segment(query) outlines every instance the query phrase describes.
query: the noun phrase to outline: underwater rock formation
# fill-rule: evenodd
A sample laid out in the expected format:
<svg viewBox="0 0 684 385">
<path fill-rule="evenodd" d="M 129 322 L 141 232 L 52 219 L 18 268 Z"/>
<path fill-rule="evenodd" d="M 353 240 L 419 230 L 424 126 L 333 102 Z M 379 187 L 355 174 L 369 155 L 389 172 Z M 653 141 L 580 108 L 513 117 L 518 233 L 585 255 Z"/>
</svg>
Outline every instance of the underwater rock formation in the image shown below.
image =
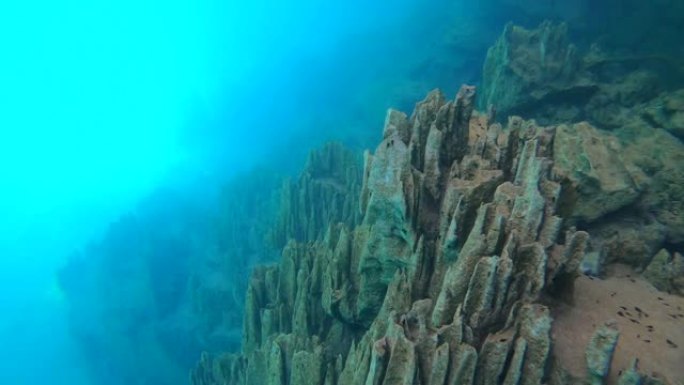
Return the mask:
<svg viewBox="0 0 684 385">
<path fill-rule="evenodd" d="M 355 228 L 331 222 L 323 240 L 305 244 L 292 241 L 284 248 L 280 264 L 255 269 L 248 288 L 242 354 L 204 355 L 191 375 L 192 385 L 245 384 L 573 384 L 582 381 L 569 374 L 553 355 L 551 303 L 570 299 L 580 263 L 587 251 L 589 235 L 572 227 L 573 207 L 563 207 L 577 175 L 565 172 L 564 163 L 577 152 L 577 141 L 557 140 L 567 130 L 584 131 L 579 140 L 599 133 L 589 125 L 542 127 L 533 122 L 511 117 L 505 127 L 474 111 L 475 88 L 464 85 L 455 100 L 448 100 L 438 91 L 431 92 L 410 117 L 398 111 L 388 111 L 382 141 L 373 154 L 366 153 L 360 204 L 363 218 Z M 588 376 L 605 376 L 617 335 L 610 330 L 599 329 L 587 352 L 588 357 L 601 356 L 601 368 L 591 366 Z M 607 195 L 633 196 L 634 186 L 622 184 L 624 173 L 615 174 L 615 182 L 596 187 Z M 610 163 L 614 160 L 604 149 L 591 155 Z M 597 177 L 590 172 L 583 178 Z"/>
</svg>

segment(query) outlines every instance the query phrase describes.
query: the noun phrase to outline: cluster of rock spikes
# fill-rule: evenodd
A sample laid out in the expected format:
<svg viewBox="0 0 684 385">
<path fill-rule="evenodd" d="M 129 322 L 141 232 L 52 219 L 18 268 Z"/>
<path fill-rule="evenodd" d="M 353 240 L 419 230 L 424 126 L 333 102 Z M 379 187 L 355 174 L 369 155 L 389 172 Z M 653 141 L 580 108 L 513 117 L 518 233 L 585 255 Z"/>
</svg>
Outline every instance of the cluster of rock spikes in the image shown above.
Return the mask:
<svg viewBox="0 0 684 385">
<path fill-rule="evenodd" d="M 493 122 L 490 116 L 473 111 L 475 87 L 463 86 L 454 100 L 447 100 L 441 92 L 433 91 L 418 105 L 411 116 L 392 110 L 388 111 L 382 141 L 373 154 L 365 153 L 363 181 L 359 203 L 362 219 L 354 229 L 341 224 L 329 224 L 324 240 L 306 243 L 290 241 L 284 248 L 280 264 L 255 268 L 248 288 L 241 354 L 204 355 L 191 374 L 192 385 L 257 384 L 298 385 L 302 384 L 423 385 L 501 384 L 514 385 L 605 383 L 618 333 L 609 326 L 599 326 L 587 349 L 588 371 L 584 379 L 573 377 L 553 355 L 550 306 L 559 301 L 570 301 L 579 265 L 586 252 L 589 235 L 572 227 L 563 215 L 572 211 L 561 206 L 572 203 L 563 171 L 554 167 L 554 140 L 558 127 L 540 127 L 533 122 L 511 117 L 505 126 Z M 646 378 L 629 369 L 620 378 L 621 384 Z"/>
</svg>

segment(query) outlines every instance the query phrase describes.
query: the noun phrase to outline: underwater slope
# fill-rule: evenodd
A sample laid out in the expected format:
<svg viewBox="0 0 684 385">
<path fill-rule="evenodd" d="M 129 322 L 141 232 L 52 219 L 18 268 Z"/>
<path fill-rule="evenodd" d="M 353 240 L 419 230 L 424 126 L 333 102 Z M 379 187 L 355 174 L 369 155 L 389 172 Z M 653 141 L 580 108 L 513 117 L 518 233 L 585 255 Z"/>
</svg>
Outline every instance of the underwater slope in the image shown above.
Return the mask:
<svg viewBox="0 0 684 385">
<path fill-rule="evenodd" d="M 280 265 L 255 269 L 248 289 L 242 355 L 204 356 L 191 376 L 193 385 L 230 384 L 551 384 L 603 383 L 609 374 L 611 358 L 620 335 L 617 324 L 607 319 L 595 327 L 585 349 L 587 367 L 581 378 L 572 375 L 554 353 L 552 310 L 572 300 L 581 262 L 589 252 L 589 234 L 570 225 L 573 211 L 565 208 L 573 188 L 570 179 L 579 168 L 566 168 L 568 162 L 584 163 L 586 154 L 574 153 L 576 143 L 562 139 L 567 135 L 602 135 L 587 123 L 545 127 L 515 117 L 503 125 L 490 121 L 487 116 L 473 112 L 474 87 L 463 86 L 455 100 L 449 101 L 437 90 L 420 103 L 410 118 L 393 109 L 387 114 L 383 139 L 373 155 L 366 154 L 364 181 L 360 202 L 364 220 L 355 228 L 332 224 L 324 241 L 305 244 L 291 242 L 285 247 Z M 655 383 L 649 375 L 639 373 L 636 364 L 620 372 L 622 384 L 642 378 Z M 601 143 L 603 151 L 611 152 L 612 146 Z M 659 360 L 655 357 L 637 357 L 642 361 Z M 675 348 L 660 354 L 681 354 Z M 596 164 L 596 168 L 611 167 L 610 163 Z"/>
</svg>

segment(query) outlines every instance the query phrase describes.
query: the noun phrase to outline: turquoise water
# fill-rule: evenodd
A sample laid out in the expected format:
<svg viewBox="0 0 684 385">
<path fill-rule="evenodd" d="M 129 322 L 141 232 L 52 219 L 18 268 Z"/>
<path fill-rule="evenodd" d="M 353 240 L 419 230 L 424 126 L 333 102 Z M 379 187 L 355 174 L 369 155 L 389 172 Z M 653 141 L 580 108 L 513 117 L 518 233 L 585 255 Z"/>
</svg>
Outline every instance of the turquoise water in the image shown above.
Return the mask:
<svg viewBox="0 0 684 385">
<path fill-rule="evenodd" d="M 679 41 L 684 23 L 684 10 L 675 2 L 664 1 L 646 11 L 630 0 L 579 1 L 574 3 L 491 0 L 468 4 L 460 1 L 339 2 L 257 0 L 252 2 L 123 0 L 91 2 L 79 0 L 55 2 L 41 0 L 0 4 L 0 239 L 0 384 L 184 384 L 201 352 L 239 351 L 247 274 L 257 264 L 277 260 L 281 245 L 264 241 L 276 223 L 281 180 L 300 173 L 310 151 L 333 139 L 358 152 L 378 144 L 387 107 L 408 111 L 432 89 L 441 88 L 452 97 L 462 83 L 481 84 L 485 54 L 509 21 L 531 28 L 545 20 L 568 21 L 570 38 L 584 51 L 597 41 L 618 55 L 667 58 L 653 65 L 654 73 L 670 73 L 669 83 L 651 94 L 682 87 L 684 50 Z M 667 248 L 680 251 L 681 240 L 666 241 Z M 216 306 L 230 302 L 233 310 L 223 314 Z"/>
</svg>

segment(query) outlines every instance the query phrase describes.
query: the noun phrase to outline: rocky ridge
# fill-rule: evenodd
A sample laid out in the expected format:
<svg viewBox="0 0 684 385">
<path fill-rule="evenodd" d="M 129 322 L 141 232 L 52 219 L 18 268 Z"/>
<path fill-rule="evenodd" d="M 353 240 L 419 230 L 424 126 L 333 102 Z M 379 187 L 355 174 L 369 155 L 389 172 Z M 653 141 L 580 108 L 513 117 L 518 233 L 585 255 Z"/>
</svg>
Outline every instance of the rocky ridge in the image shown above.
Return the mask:
<svg viewBox="0 0 684 385">
<path fill-rule="evenodd" d="M 386 117 L 383 139 L 374 154 L 366 153 L 362 188 L 359 201 L 362 219 L 356 227 L 331 223 L 323 240 L 309 243 L 288 242 L 279 264 L 255 269 L 247 293 L 242 354 L 204 355 L 190 376 L 193 385 L 238 384 L 563 384 L 604 382 L 617 333 L 609 326 L 599 327 L 587 350 L 588 369 L 586 379 L 574 378 L 553 355 L 551 305 L 559 301 L 571 301 L 579 266 L 591 246 L 588 233 L 574 228 L 574 217 L 597 215 L 584 205 L 600 205 L 617 197 L 629 200 L 636 190 L 626 171 L 612 173 L 617 144 L 608 139 L 596 143 L 591 155 L 602 161 L 576 170 L 578 142 L 572 138 L 600 138 L 603 134 L 588 124 L 541 127 L 534 122 L 511 117 L 505 127 L 474 111 L 475 89 L 464 85 L 454 101 L 435 90 L 419 103 L 411 117 L 391 109 Z M 593 187 L 606 195 L 588 203 L 581 199 L 584 183 L 578 184 L 576 178 L 594 178 L 602 182 L 606 167 L 616 179 L 608 184 Z M 651 377 L 629 370 L 620 381 L 635 377 L 653 382 Z"/>
</svg>

